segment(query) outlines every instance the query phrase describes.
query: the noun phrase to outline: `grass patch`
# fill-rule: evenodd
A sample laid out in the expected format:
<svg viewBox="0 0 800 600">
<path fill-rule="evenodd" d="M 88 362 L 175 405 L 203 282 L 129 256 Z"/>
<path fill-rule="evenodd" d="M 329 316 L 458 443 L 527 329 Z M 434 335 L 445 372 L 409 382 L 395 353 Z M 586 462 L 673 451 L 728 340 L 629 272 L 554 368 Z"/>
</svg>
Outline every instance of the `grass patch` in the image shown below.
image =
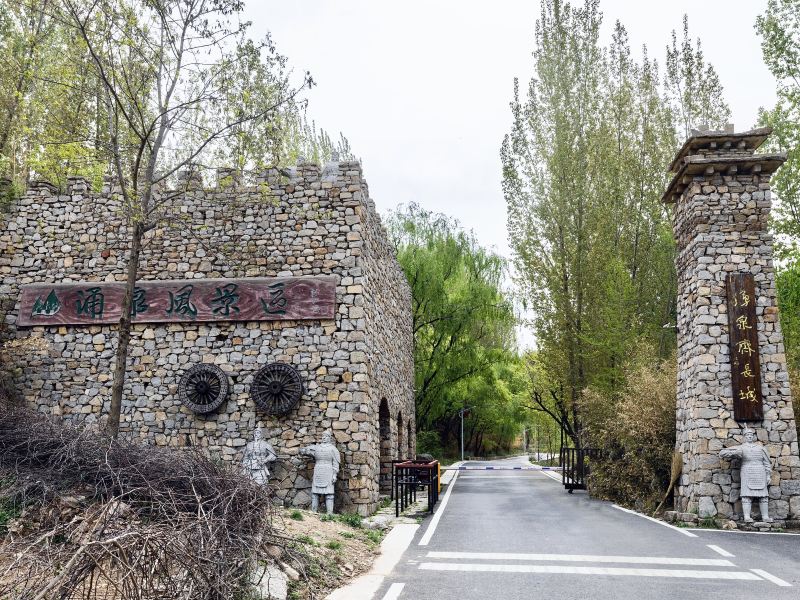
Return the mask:
<svg viewBox="0 0 800 600">
<path fill-rule="evenodd" d="M 296 540 L 301 543 L 310 545 L 311 546 L 316 546 L 319 544 L 313 538 L 307 535 L 304 534 L 302 535 L 297 536 Z"/>
<path fill-rule="evenodd" d="M 297 510 L 293 510 L 290 514 L 290 518 L 297 521 L 301 521 L 305 519 L 301 511 Z"/>
<path fill-rule="evenodd" d="M 341 542 L 335 541 L 336 540 L 331 540 L 326 544 L 326 548 L 333 550 L 340 550 L 342 546 Z"/>
<path fill-rule="evenodd" d="M 323 515 L 322 514 L 321 519 L 323 521 L 328 522 L 337 520 L 336 515 L 329 513 L 327 513 Z"/>
<path fill-rule="evenodd" d="M 350 526 L 354 528 L 362 528 L 362 518 L 359 514 L 355 513 L 344 513 L 337 516 L 339 521 Z"/>
<path fill-rule="evenodd" d="M 706 517 L 699 520 L 699 527 L 703 528 L 712 529 L 719 529 L 719 525 L 717 521 L 714 517 Z"/>
<path fill-rule="evenodd" d="M 7 527 L 10 521 L 18 517 L 21 512 L 21 506 L 18 504 L 7 498 L 0 498 L 0 537 L 4 537 L 7 532 Z"/>
<path fill-rule="evenodd" d="M 354 532 L 340 532 L 340 534 L 343 538 L 348 539 L 352 539 L 356 537 Z"/>
<path fill-rule="evenodd" d="M 364 533 L 365 539 L 372 544 L 376 545 L 380 543 L 383 537 L 383 532 L 376 530 L 366 530 Z"/>
</svg>

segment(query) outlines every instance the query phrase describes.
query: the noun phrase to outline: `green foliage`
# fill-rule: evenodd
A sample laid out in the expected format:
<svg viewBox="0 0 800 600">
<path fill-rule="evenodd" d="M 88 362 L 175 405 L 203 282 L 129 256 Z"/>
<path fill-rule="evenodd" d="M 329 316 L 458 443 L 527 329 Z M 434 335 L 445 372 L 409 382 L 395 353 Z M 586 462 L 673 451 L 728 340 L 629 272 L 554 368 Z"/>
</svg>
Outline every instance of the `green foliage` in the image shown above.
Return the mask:
<svg viewBox="0 0 800 600">
<path fill-rule="evenodd" d="M 792 262 L 778 269 L 776 277 L 777 301 L 779 309 L 781 328 L 783 333 L 788 367 L 792 370 L 800 370 L 800 264 Z"/>
<path fill-rule="evenodd" d="M 298 542 L 312 546 L 316 546 L 319 544 L 313 538 L 305 534 L 301 534 L 294 539 Z"/>
<path fill-rule="evenodd" d="M 501 148 L 504 193 L 508 208 L 508 228 L 518 285 L 532 310 L 538 348 L 529 366 L 531 386 L 542 391 L 542 402 L 565 419 L 577 439 L 581 434 L 580 400 L 587 387 L 612 398 L 625 387 L 624 359 L 644 340 L 657 356 L 667 358 L 674 347 L 676 280 L 670 217 L 660 199 L 667 182 L 666 169 L 684 133 L 704 121 L 719 126 L 729 115 L 715 71 L 705 60 L 699 44 L 691 44 L 685 19 L 682 45 L 678 46 L 677 35 L 667 50 L 666 75 L 663 88 L 657 63 L 645 53 L 640 63 L 631 56 L 626 29 L 617 21 L 610 46 L 602 48 L 598 37 L 602 18 L 597 1 L 588 0 L 577 8 L 559 0 L 544 0 L 535 33 L 535 71 L 523 99 L 516 81 L 512 109 L 513 125 Z M 558 398 L 546 397 L 551 389 Z"/>
<path fill-rule="evenodd" d="M 293 510 L 290 514 L 290 518 L 294 520 L 300 521 L 304 520 L 304 517 L 301 511 L 297 510 Z"/>
<path fill-rule="evenodd" d="M 459 408 L 472 407 L 465 420 L 465 444 L 476 454 L 508 446 L 518 434 L 525 415 L 517 406 L 524 385 L 520 381 L 520 369 L 514 350 L 514 317 L 512 305 L 502 287 L 505 265 L 503 259 L 479 246 L 473 235 L 462 230 L 457 222 L 443 215 L 436 215 L 412 204 L 393 213 L 388 220 L 389 230 L 397 248 L 397 256 L 412 288 L 415 374 L 416 425 L 419 432 L 418 451 L 426 450 L 440 457 L 443 449 L 457 445 L 460 427 Z"/>
<path fill-rule="evenodd" d="M 333 550 L 340 550 L 342 547 L 342 543 L 334 540 L 330 540 L 326 545 L 326 548 Z"/>
<path fill-rule="evenodd" d="M 593 462 L 589 489 L 595 495 L 651 511 L 662 498 L 669 484 L 671 459 L 674 448 L 675 428 L 676 361 L 675 356 L 663 361 L 654 360 L 654 349 L 642 344 L 631 355 L 625 363 L 623 371 L 625 385 L 614 395 L 599 389 L 589 389 L 583 397 L 582 410 L 587 439 L 592 446 L 602 448 L 606 453 L 605 460 Z"/>
<path fill-rule="evenodd" d="M 777 104 L 770 110 L 761 110 L 760 123 L 774 128 L 769 143 L 769 150 L 787 152 L 787 160 L 771 179 L 771 187 L 779 200 L 773 213 L 772 224 L 775 232 L 779 234 L 776 238 L 776 252 L 779 258 L 795 259 L 800 253 L 797 241 L 800 236 L 800 0 L 768 0 L 766 12 L 756 20 L 756 29 L 762 39 L 762 50 L 764 61 L 777 81 Z"/>
<path fill-rule="evenodd" d="M 362 518 L 359 514 L 355 513 L 343 513 L 336 516 L 337 520 L 354 528 L 362 528 Z"/>
<path fill-rule="evenodd" d="M 444 454 L 444 450 L 441 441 L 441 434 L 437 431 L 425 430 L 417 432 L 416 443 L 417 454 L 429 454 L 435 457 L 442 457 Z"/>
<path fill-rule="evenodd" d="M 61 187 L 65 184 L 67 175 L 83 175 L 97 184 L 106 165 L 98 154 L 100 120 L 105 116 L 98 110 L 97 85 L 87 67 L 88 56 L 83 45 L 60 17 L 53 4 L 42 0 L 21 3 L 0 0 L 0 62 L 5 66 L 0 73 L 0 176 L 9 177 L 19 191 L 29 178 L 45 179 Z M 68 80 L 70 85 L 61 85 Z"/>
<path fill-rule="evenodd" d="M 10 521 L 16 518 L 21 514 L 22 508 L 20 503 L 4 497 L 0 497 L 0 539 L 7 533 L 7 527 Z"/>
<path fill-rule="evenodd" d="M 722 129 L 732 116 L 723 96 L 723 89 L 718 76 L 712 65 L 706 63 L 699 38 L 692 44 L 689 33 L 688 16 L 684 15 L 683 22 L 683 35 L 680 47 L 678 47 L 677 36 L 673 30 L 671 46 L 667 47 L 665 92 L 677 121 L 676 128 L 681 138 L 690 136 L 692 128 L 701 128 Z"/>
<path fill-rule="evenodd" d="M 366 530 L 364 533 L 365 539 L 369 542 L 374 545 L 379 545 L 384 535 L 382 531 L 376 530 Z"/>
</svg>

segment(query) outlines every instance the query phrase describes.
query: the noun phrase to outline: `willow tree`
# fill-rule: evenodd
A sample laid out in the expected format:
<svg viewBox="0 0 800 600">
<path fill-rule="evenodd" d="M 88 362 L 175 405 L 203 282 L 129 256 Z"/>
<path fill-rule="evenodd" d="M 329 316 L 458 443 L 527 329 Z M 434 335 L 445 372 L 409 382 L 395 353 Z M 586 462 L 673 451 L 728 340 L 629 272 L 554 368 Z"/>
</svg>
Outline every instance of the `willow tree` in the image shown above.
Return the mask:
<svg viewBox="0 0 800 600">
<path fill-rule="evenodd" d="M 452 219 L 428 212 L 413 204 L 392 214 L 388 222 L 390 234 L 397 248 L 397 256 L 411 287 L 414 342 L 416 420 L 418 430 L 437 430 L 444 438 L 458 420 L 458 409 L 475 405 L 472 424 L 479 428 L 475 432 L 467 431 L 467 435 L 477 441 L 482 432 L 500 433 L 500 418 L 493 403 L 511 401 L 511 394 L 488 393 L 499 380 L 508 380 L 497 366 L 513 360 L 515 320 L 511 303 L 503 292 L 502 285 L 505 264 L 501 257 L 480 247 L 472 235 L 464 231 Z"/>
<path fill-rule="evenodd" d="M 272 126 L 281 108 L 292 102 L 301 89 L 312 83 L 308 74 L 293 87 L 283 70 L 284 63 L 268 38 L 258 43 L 247 38 L 248 23 L 239 20 L 244 4 L 239 0 L 102 0 L 87 3 L 74 0 L 61 0 L 57 17 L 74 31 L 84 47 L 95 86 L 81 91 L 90 98 L 99 86 L 98 111 L 105 117 L 99 136 L 99 150 L 111 166 L 127 223 L 128 246 L 124 261 L 126 271 L 107 429 L 114 436 L 119 428 L 131 328 L 131 303 L 138 275 L 144 236 L 168 217 L 171 203 L 179 200 L 181 194 L 159 194 L 157 189 L 175 188 L 176 174 L 199 163 L 209 164 L 229 146 L 252 145 L 253 136 L 242 135 L 261 128 L 262 141 L 276 130 Z M 261 143 L 262 152 L 269 152 L 269 145 Z"/>
</svg>

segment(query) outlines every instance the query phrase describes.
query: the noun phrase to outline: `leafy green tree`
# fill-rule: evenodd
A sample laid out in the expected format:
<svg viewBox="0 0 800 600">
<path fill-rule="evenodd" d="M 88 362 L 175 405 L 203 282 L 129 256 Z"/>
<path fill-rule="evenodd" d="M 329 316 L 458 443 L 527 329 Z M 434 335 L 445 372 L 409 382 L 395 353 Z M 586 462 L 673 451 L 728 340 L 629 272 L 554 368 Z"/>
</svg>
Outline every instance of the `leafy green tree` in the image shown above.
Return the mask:
<svg viewBox="0 0 800 600">
<path fill-rule="evenodd" d="M 762 49 L 764 61 L 777 81 L 777 104 L 770 110 L 761 110 L 760 123 L 773 127 L 773 132 L 770 141 L 773 150 L 787 152 L 787 160 L 771 179 L 772 188 L 779 200 L 776 206 L 772 223 L 775 232 L 779 234 L 776 239 L 776 250 L 780 258 L 797 258 L 798 252 L 797 241 L 800 237 L 800 0 L 769 0 L 766 12 L 757 18 L 756 29 L 762 39 Z"/>
<path fill-rule="evenodd" d="M 12 181 L 17 191 L 21 190 L 28 178 L 35 177 L 63 186 L 67 175 L 83 175 L 98 182 L 107 165 L 97 157 L 98 118 L 97 83 L 87 66 L 85 48 L 75 34 L 58 16 L 59 3 L 55 0 L 31 0 L 24 2 L 0 1 L 0 63 L 4 67 L 0 72 L 0 175 Z M 68 81 L 70 86 L 66 87 L 59 84 Z"/>
<path fill-rule="evenodd" d="M 644 339 L 660 358 L 668 357 L 675 343 L 674 322 L 676 283 L 670 216 L 659 199 L 667 182 L 666 168 L 684 134 L 703 120 L 716 127 L 729 116 L 714 69 L 705 62 L 700 46 L 691 44 L 685 19 L 683 44 L 678 48 L 676 35 L 667 51 L 667 67 L 663 87 L 657 63 L 645 54 L 640 63 L 632 58 L 625 28 L 616 22 L 610 46 L 603 48 L 598 39 L 602 17 L 596 1 L 588 0 L 576 7 L 560 0 L 545 0 L 535 31 L 534 73 L 523 99 L 516 81 L 511 105 L 513 124 L 501 147 L 504 192 L 508 211 L 508 227 L 517 281 L 533 312 L 538 347 L 535 357 L 538 387 L 532 388 L 532 404 L 564 425 L 576 444 L 582 443 L 581 398 L 587 388 L 595 390 L 611 401 L 626 388 L 625 358 Z"/>
<path fill-rule="evenodd" d="M 180 170 L 191 170 L 196 163 L 209 163 L 229 144 L 237 147 L 244 160 L 261 161 L 252 151 L 253 130 L 271 133 L 270 120 L 302 90 L 312 83 L 308 75 L 294 88 L 282 70 L 283 62 L 268 39 L 257 43 L 246 38 L 249 24 L 238 19 L 243 6 L 241 0 L 149 0 L 107 0 L 87 4 L 71 0 L 61 0 L 58 15 L 84 46 L 91 75 L 88 88 L 81 88 L 82 80 L 61 80 L 62 86 L 74 88 L 85 97 L 97 97 L 104 123 L 98 138 L 98 151 L 111 167 L 128 223 L 129 247 L 125 260 L 127 275 L 123 299 L 107 429 L 115 436 L 119 427 L 131 326 L 130 306 L 137 279 L 143 238 L 170 214 L 171 203 L 179 200 L 183 190 L 175 182 Z M 158 193 L 173 183 L 174 193 Z"/>
<path fill-rule="evenodd" d="M 460 422 L 458 410 L 471 406 L 465 427 L 465 437 L 473 450 L 504 447 L 520 430 L 517 412 L 511 407 L 520 389 L 513 375 L 515 319 L 511 303 L 502 290 L 504 263 L 500 257 L 480 247 L 472 235 L 462 231 L 456 222 L 442 215 L 435 215 L 413 204 L 392 214 L 388 221 L 388 228 L 396 246 L 398 259 L 411 285 L 414 335 L 416 423 L 418 431 L 436 431 L 442 444 L 457 438 Z"/>
<path fill-rule="evenodd" d="M 693 128 L 722 129 L 730 118 L 730 110 L 723 96 L 723 89 L 718 76 L 712 65 L 706 63 L 699 38 L 692 44 L 689 33 L 688 16 L 684 14 L 683 23 L 683 38 L 678 48 L 677 35 L 673 30 L 671 46 L 667 46 L 665 91 L 676 117 L 676 128 L 681 139 L 688 137 Z"/>
</svg>

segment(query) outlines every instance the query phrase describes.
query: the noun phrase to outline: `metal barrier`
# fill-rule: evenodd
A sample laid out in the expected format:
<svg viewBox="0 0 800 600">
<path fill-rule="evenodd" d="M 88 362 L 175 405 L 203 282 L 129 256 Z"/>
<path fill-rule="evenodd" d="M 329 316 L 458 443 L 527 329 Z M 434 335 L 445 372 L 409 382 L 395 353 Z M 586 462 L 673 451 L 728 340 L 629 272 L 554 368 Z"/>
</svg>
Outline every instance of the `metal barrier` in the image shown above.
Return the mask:
<svg viewBox="0 0 800 600">
<path fill-rule="evenodd" d="M 562 447 L 560 450 L 560 466 L 562 470 L 562 483 L 570 494 L 576 489 L 586 490 L 586 479 L 590 472 L 590 460 L 600 458 L 601 450 L 594 448 L 582 448 Z"/>
<path fill-rule="evenodd" d="M 393 463 L 393 497 L 395 501 L 396 517 L 417 500 L 417 492 L 422 488 L 426 489 L 428 502 L 427 511 L 432 513 L 439 496 L 440 485 L 439 478 L 439 461 L 427 462 L 406 461 Z"/>
</svg>

